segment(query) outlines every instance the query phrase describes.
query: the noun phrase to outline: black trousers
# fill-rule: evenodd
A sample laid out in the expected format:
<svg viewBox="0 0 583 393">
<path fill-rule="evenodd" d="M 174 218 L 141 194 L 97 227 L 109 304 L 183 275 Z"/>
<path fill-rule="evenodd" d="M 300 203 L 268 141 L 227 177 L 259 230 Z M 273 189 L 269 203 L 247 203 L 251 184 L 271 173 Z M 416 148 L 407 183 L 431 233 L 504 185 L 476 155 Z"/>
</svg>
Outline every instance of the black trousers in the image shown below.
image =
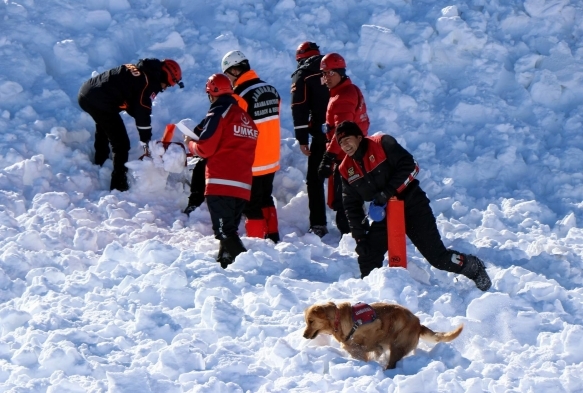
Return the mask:
<svg viewBox="0 0 583 393">
<path fill-rule="evenodd" d="M 94 144 L 95 152 L 95 165 L 102 165 L 109 158 L 110 150 L 110 143 L 113 156 L 112 186 L 116 179 L 125 178 L 127 170 L 125 166 L 128 160 L 130 147 L 130 142 L 126 128 L 120 115 L 118 112 L 108 112 L 97 108 L 83 95 L 79 95 L 78 100 L 80 107 L 92 117 L 96 124 L 95 140 Z"/>
<path fill-rule="evenodd" d="M 405 203 L 405 227 L 408 238 L 430 264 L 436 268 L 450 272 L 459 272 L 460 266 L 451 261 L 452 251 L 447 249 L 444 245 L 437 227 L 435 217 L 430 206 L 430 202 L 425 193 L 417 184 L 407 190 L 401 195 Z M 359 256 L 358 261 L 362 277 L 367 276 L 373 269 L 382 267 L 384 256 L 388 250 L 387 225 L 386 220 L 378 222 L 373 222 L 367 235 L 367 239 L 370 246 L 370 252 L 365 256 Z"/>
<path fill-rule="evenodd" d="M 273 198 L 272 199 L 273 184 L 275 173 L 265 174 L 266 175 L 253 176 L 250 201 L 246 205 L 243 212 L 246 218 L 251 220 L 264 218 L 262 208 L 269 207 L 274 207 L 275 205 Z"/>
<path fill-rule="evenodd" d="M 332 205 L 332 209 L 336 212 L 335 222 L 337 227 L 341 234 L 345 234 L 350 233 L 350 228 L 349 224 L 344 208 L 342 198 L 342 180 L 341 175 L 338 169 L 339 163 L 337 163 L 333 173 L 334 179 L 333 183 L 334 191 L 334 200 Z"/>
<path fill-rule="evenodd" d="M 204 201 L 205 197 L 204 195 L 206 187 L 205 178 L 206 163 L 206 159 L 200 158 L 195 164 L 192 175 L 191 179 L 190 188 L 190 194 L 188 204 L 188 206 L 194 206 L 199 207 Z"/>
<path fill-rule="evenodd" d="M 275 173 L 258 176 L 253 176 L 250 201 L 246 203 L 243 213 L 247 219 L 264 219 L 263 215 L 262 208 L 275 206 L 272 196 L 273 184 Z M 205 198 L 204 194 L 206 189 L 205 176 L 206 160 L 202 159 L 195 164 L 192 175 L 190 189 L 189 205 L 199 206 L 203 203 Z"/>
<path fill-rule="evenodd" d="M 310 146 L 310 156 L 308 156 L 307 171 L 307 175 L 306 179 L 309 209 L 309 215 L 310 227 L 318 225 L 323 226 L 327 226 L 326 211 L 326 205 L 324 183 L 322 179 L 318 176 L 318 169 L 326 149 L 326 139 L 324 133 L 320 133 L 313 137 Z"/>
<path fill-rule="evenodd" d="M 215 236 L 216 239 L 223 240 L 237 234 L 238 228 L 240 223 L 243 210 L 246 204 L 246 200 L 237 197 L 209 195 L 206 198 Z"/>
</svg>

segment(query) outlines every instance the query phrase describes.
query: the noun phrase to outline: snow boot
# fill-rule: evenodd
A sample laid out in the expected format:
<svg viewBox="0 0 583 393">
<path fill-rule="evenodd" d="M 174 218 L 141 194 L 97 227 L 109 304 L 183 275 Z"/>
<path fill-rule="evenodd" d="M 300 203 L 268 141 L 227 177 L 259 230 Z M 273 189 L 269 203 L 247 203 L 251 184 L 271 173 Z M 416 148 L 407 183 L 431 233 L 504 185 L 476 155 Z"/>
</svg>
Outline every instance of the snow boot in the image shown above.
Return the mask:
<svg viewBox="0 0 583 393">
<path fill-rule="evenodd" d="M 491 286 L 491 281 L 488 275 L 484 263 L 480 259 L 473 255 L 453 252 L 452 257 L 452 262 L 462 266 L 458 273 L 463 275 L 474 281 L 478 288 L 483 291 L 487 291 Z"/>
<path fill-rule="evenodd" d="M 129 188 L 126 171 L 120 171 L 114 170 L 111 176 L 110 191 L 115 189 L 121 191 L 121 192 L 126 191 L 129 189 Z"/>
<path fill-rule="evenodd" d="M 226 269 L 228 265 L 232 264 L 235 260 L 236 256 L 243 252 L 247 251 L 238 235 L 234 234 L 220 240 L 219 254 L 217 260 L 221 265 L 222 269 Z"/>
<path fill-rule="evenodd" d="M 274 243 L 278 243 L 280 241 L 280 237 L 278 227 L 278 222 L 277 211 L 275 206 L 268 207 L 262 208 L 263 215 L 266 222 L 267 228 L 267 238 L 271 239 Z"/>
<path fill-rule="evenodd" d="M 94 159 L 94 163 L 102 167 L 105 162 L 109 157 L 110 153 L 109 150 L 104 151 L 100 150 L 101 151 L 96 151 Z"/>
<path fill-rule="evenodd" d="M 309 233 L 312 233 L 316 235 L 321 238 L 327 234 L 328 234 L 328 230 L 326 226 L 324 225 L 314 225 L 309 229 Z"/>
</svg>

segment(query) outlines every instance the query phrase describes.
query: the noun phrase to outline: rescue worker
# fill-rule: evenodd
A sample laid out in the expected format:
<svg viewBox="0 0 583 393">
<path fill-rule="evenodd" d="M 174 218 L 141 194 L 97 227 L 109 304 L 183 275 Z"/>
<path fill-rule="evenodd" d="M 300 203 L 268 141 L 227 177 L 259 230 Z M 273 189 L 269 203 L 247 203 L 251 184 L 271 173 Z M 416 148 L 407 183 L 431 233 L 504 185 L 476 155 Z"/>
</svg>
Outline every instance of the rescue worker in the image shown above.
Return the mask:
<svg viewBox="0 0 583 393">
<path fill-rule="evenodd" d="M 140 59 L 137 64 L 125 64 L 104 72 L 87 80 L 81 87 L 78 94 L 78 102 L 81 108 L 91 116 L 96 124 L 94 147 L 95 151 L 95 164 L 101 167 L 110 156 L 110 144 L 113 155 L 113 169 L 111 177 L 110 190 L 126 191 L 128 187 L 126 165 L 130 148 L 130 141 L 123 121 L 120 112 L 125 111 L 134 118 L 140 140 L 147 154 L 147 144 L 152 136 L 151 118 L 152 108 L 152 102 L 158 93 L 162 92 L 169 86 L 177 85 L 183 89 L 181 68 L 176 61 L 168 59 L 162 60 L 152 59 Z"/>
<path fill-rule="evenodd" d="M 185 135 L 185 141 L 191 153 L 206 160 L 205 181 L 206 185 L 205 194 L 215 236 L 221 242 L 217 259 L 224 269 L 234 261 L 235 257 L 246 250 L 237 232 L 243 210 L 251 195 L 252 181 L 252 167 L 259 132 L 256 125 L 247 113 L 237 105 L 229 79 L 224 74 L 213 74 L 207 81 L 205 88 L 211 105 L 207 114 L 195 130 L 199 137 L 197 142 Z"/>
<path fill-rule="evenodd" d="M 318 169 L 326 149 L 326 137 L 322 130 L 322 126 L 325 122 L 329 95 L 328 88 L 322 84 L 320 66 L 322 57 L 318 45 L 313 42 L 303 42 L 298 47 L 296 51 L 297 70 L 291 75 L 291 108 L 296 140 L 298 141 L 301 152 L 307 157 L 307 174 L 306 178 L 309 210 L 310 231 L 320 237 L 328 234 L 326 214 L 326 205 L 323 180 L 318 175 Z"/>
<path fill-rule="evenodd" d="M 351 82 L 350 78 L 346 74 L 346 63 L 343 57 L 337 53 L 330 53 L 323 57 L 320 65 L 323 81 L 330 91 L 330 98 L 328 104 L 324 129 L 328 142 L 325 153 L 319 167 L 318 173 L 321 179 L 328 178 L 328 204 L 336 213 L 336 225 L 342 234 L 350 233 L 350 229 L 342 205 L 342 184 L 337 168 L 344 157 L 344 153 L 334 138 L 336 126 L 344 121 L 352 121 L 358 124 L 364 135 L 368 134 L 369 122 L 365 100 L 359 88 Z"/>
<path fill-rule="evenodd" d="M 251 69 L 249 61 L 241 51 L 231 51 L 224 55 L 221 64 L 222 70 L 232 83 L 235 94 L 239 96 L 239 105 L 247 112 L 257 125 L 259 134 L 253 167 L 253 183 L 250 200 L 243 212 L 246 218 L 245 225 L 247 236 L 251 237 L 268 238 L 277 243 L 280 239 L 276 207 L 272 195 L 275 172 L 280 168 L 280 114 L 281 99 L 275 87 L 261 80 L 255 71 Z"/>
<path fill-rule="evenodd" d="M 486 291 L 491 287 L 491 281 L 481 260 L 475 256 L 446 249 L 442 241 L 429 200 L 416 179 L 419 168 L 412 155 L 399 144 L 391 135 L 376 135 L 372 137 L 365 137 L 358 125 L 353 122 L 342 122 L 336 127 L 335 134 L 337 142 L 346 155 L 339 168 L 343 186 L 343 203 L 349 223 L 352 235 L 357 244 L 355 248 L 362 277 L 366 276 L 375 268 L 381 267 L 388 248 L 387 223 L 384 215 L 379 217 L 370 225 L 363 208 L 364 202 L 370 202 L 374 206 L 386 206 L 388 200 L 393 197 L 404 201 L 405 229 L 407 235 L 413 244 L 430 264 L 438 269 L 463 275 L 474 281 L 479 290 Z"/>
</svg>

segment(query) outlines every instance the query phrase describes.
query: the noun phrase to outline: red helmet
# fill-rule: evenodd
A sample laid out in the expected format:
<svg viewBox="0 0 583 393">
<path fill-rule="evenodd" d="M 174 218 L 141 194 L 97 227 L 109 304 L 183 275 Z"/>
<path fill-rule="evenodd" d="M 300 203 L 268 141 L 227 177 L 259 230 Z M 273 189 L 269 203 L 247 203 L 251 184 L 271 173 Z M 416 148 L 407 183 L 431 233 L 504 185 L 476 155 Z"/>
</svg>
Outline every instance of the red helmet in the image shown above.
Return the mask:
<svg viewBox="0 0 583 393">
<path fill-rule="evenodd" d="M 233 94 L 233 90 L 229 79 L 226 75 L 222 74 L 212 74 L 208 79 L 206 83 L 206 91 L 209 95 L 214 96 L 218 96 L 226 94 Z"/>
<path fill-rule="evenodd" d="M 162 61 L 162 70 L 165 72 L 167 79 L 165 82 L 170 86 L 175 86 L 173 85 L 178 84 L 181 89 L 185 85 L 181 82 L 182 76 L 181 69 L 179 65 L 176 61 L 170 59 L 166 59 Z"/>
<path fill-rule="evenodd" d="M 328 71 L 338 69 L 345 69 L 346 65 L 345 61 L 343 57 L 337 53 L 329 53 L 322 58 L 320 65 L 320 69 L 323 71 Z"/>
<path fill-rule="evenodd" d="M 319 48 L 317 44 L 313 42 L 302 42 L 298 47 L 296 51 L 296 61 L 316 55 L 320 55 L 320 53 Z"/>
</svg>

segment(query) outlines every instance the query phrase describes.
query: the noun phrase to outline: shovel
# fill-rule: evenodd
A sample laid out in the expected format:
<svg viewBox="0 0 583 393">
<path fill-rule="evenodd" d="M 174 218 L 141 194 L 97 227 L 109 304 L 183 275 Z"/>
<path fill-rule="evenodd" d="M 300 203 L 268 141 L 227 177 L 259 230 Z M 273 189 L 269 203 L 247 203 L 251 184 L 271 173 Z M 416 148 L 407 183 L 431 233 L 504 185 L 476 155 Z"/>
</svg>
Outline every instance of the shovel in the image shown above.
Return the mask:
<svg viewBox="0 0 583 393">
<path fill-rule="evenodd" d="M 183 143 L 179 142 L 172 142 L 173 137 L 176 129 L 177 129 L 194 140 L 198 140 L 198 136 L 185 125 L 181 122 L 175 124 L 167 124 L 161 140 L 155 142 L 156 144 L 160 144 L 164 147 L 164 151 L 168 150 L 169 146 L 173 144 L 179 145 L 183 149 L 185 153 L 187 158 L 192 156 L 189 151 L 188 152 Z M 144 149 L 145 151 L 143 155 L 139 157 L 139 161 L 146 157 L 150 157 L 150 151 L 145 144 Z M 185 164 L 186 167 L 186 161 Z"/>
</svg>

